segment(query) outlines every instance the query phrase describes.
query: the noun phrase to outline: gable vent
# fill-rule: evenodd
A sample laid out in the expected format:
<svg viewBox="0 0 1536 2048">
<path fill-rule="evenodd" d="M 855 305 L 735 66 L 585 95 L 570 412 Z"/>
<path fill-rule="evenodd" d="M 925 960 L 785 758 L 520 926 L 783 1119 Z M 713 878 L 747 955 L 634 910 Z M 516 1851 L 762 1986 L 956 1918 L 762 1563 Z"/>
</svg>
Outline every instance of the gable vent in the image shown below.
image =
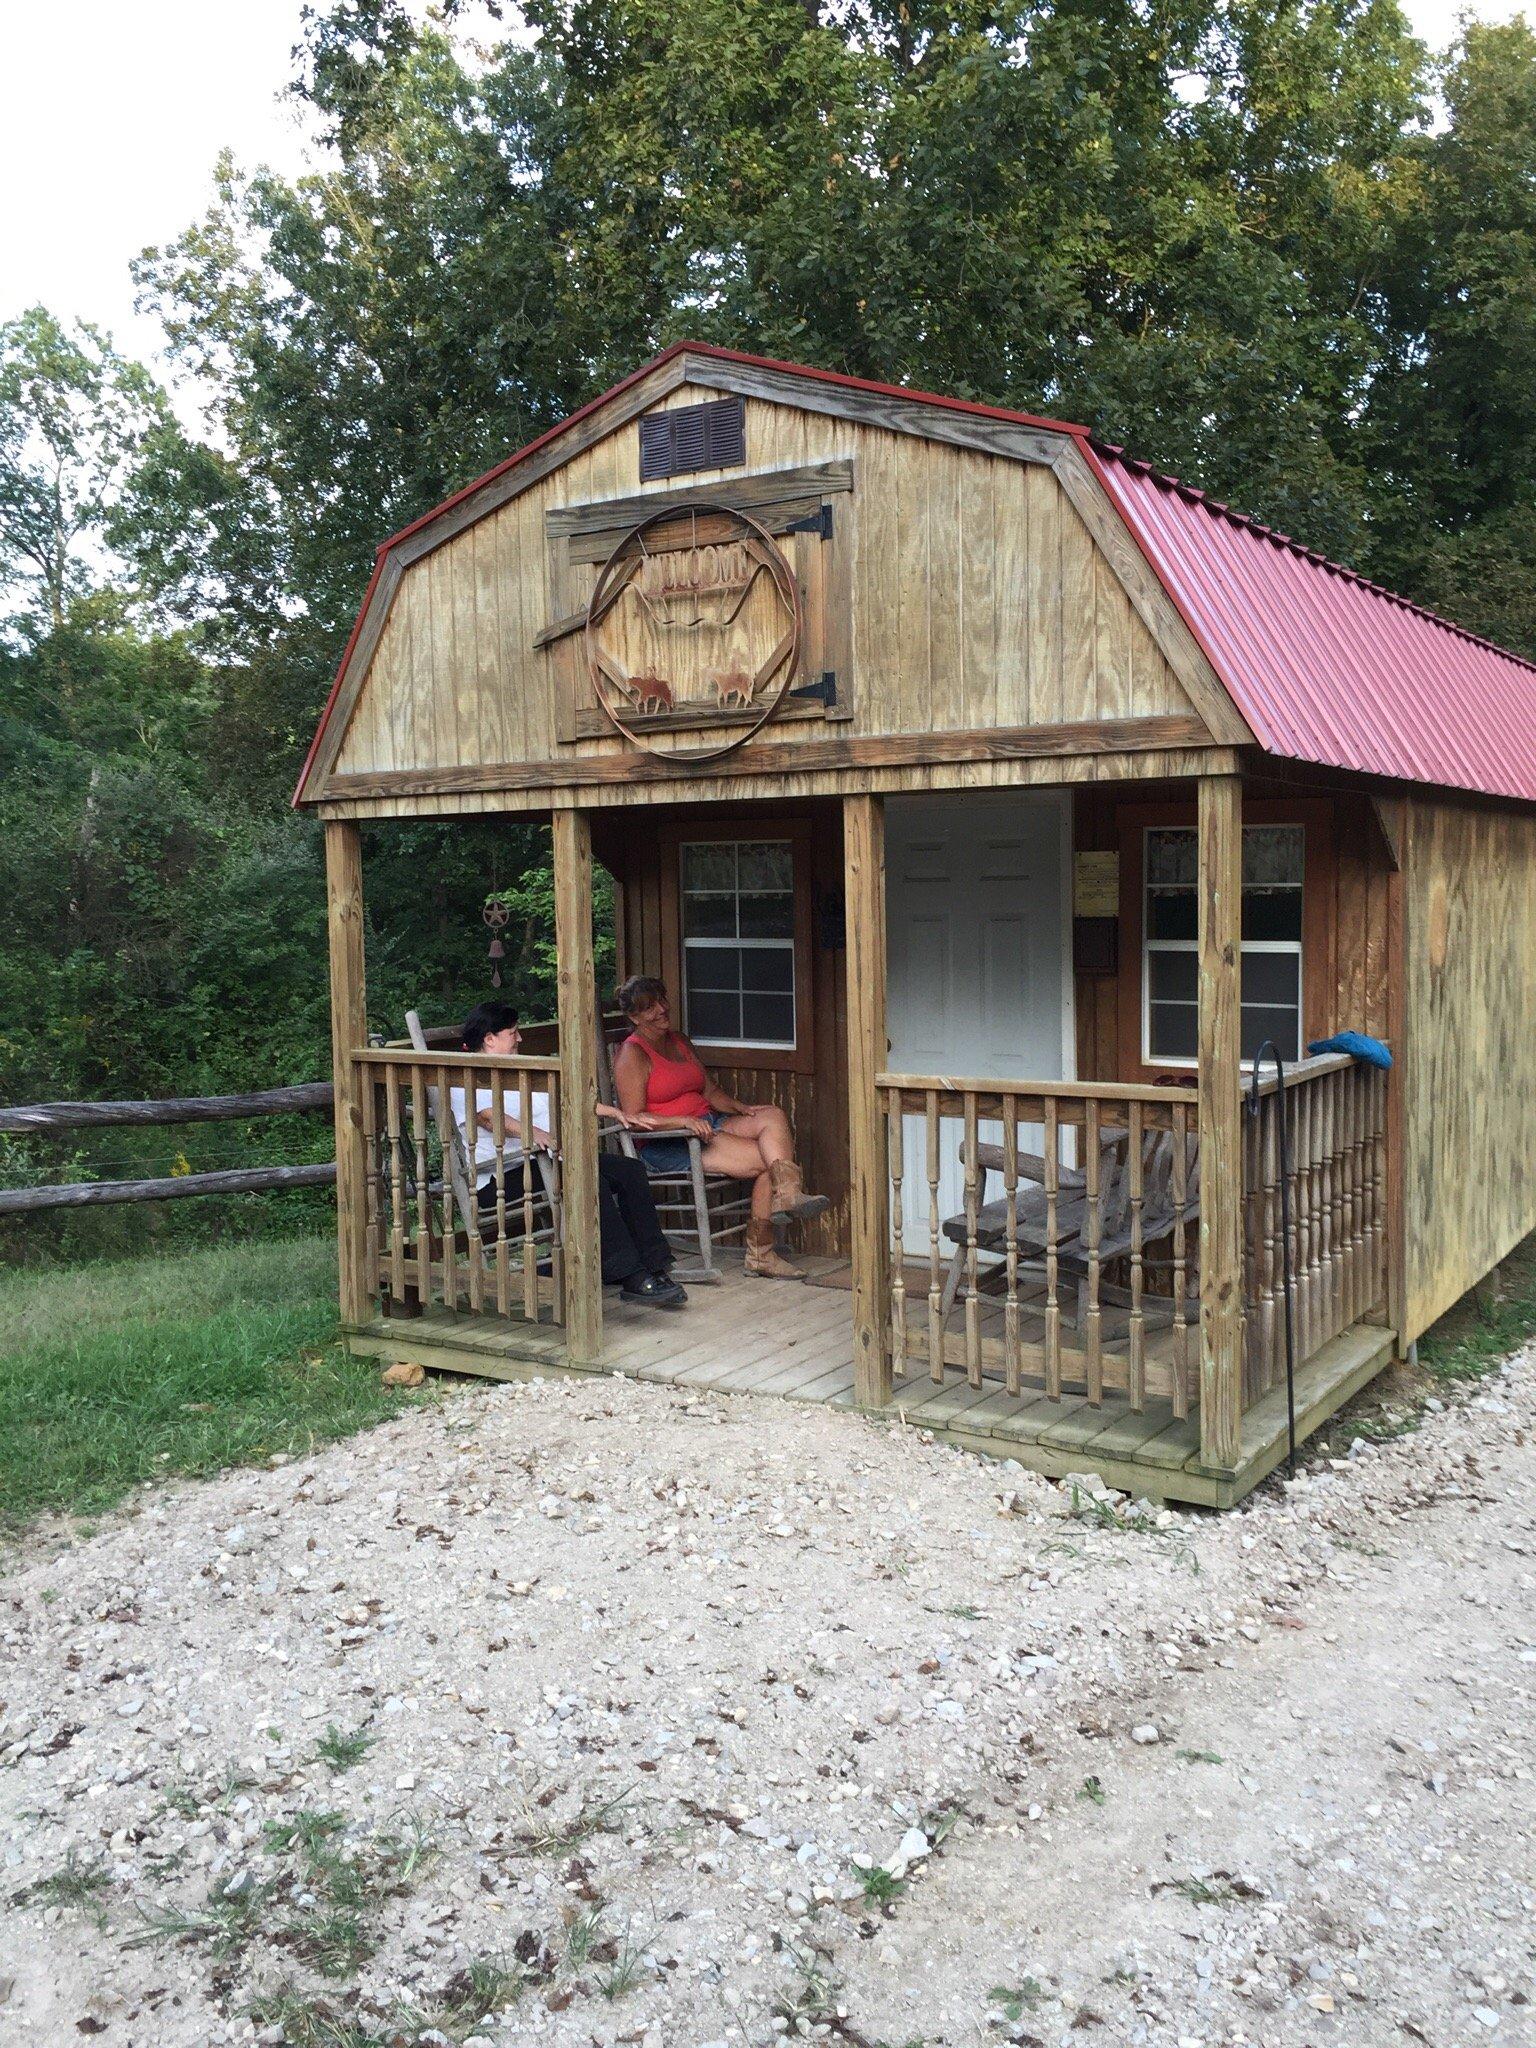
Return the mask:
<svg viewBox="0 0 1536 2048">
<path fill-rule="evenodd" d="M 641 482 L 693 472 L 745 463 L 744 402 L 739 395 L 720 400 L 648 414 L 640 419 L 640 476 Z"/>
</svg>

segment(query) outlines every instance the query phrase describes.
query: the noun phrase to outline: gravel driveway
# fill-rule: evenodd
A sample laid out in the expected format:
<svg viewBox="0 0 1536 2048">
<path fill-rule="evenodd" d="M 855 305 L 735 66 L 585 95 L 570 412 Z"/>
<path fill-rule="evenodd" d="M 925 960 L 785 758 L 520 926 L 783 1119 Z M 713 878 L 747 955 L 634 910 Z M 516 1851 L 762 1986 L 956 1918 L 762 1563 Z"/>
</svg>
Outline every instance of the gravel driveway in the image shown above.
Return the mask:
<svg viewBox="0 0 1536 2048">
<path fill-rule="evenodd" d="M 144 1495 L 138 1513 L 69 1548 L 36 1543 L 0 1586 L 0 2041 L 163 2048 L 258 2040 L 314 2048 L 528 2042 L 738 2048 L 804 2032 L 856 2043 L 1432 2044 L 1536 2042 L 1536 1816 L 1531 1695 L 1536 1678 L 1536 1360 L 1528 1352 L 1412 1435 L 1273 1486 L 1227 1517 L 1128 1510 L 897 1431 L 793 1404 L 604 1381 L 470 1389 L 308 1460 Z"/>
</svg>

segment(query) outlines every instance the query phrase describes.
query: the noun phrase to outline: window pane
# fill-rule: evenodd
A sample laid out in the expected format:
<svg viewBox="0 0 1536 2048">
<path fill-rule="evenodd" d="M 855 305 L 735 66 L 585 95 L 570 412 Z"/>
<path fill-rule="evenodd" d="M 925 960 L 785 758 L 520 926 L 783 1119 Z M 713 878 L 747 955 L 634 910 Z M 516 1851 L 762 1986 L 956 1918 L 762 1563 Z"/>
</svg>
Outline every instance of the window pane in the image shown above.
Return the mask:
<svg viewBox="0 0 1536 2048">
<path fill-rule="evenodd" d="M 740 949 L 742 984 L 743 990 L 788 994 L 792 994 L 794 985 L 794 953 L 790 946 L 750 946 Z"/>
<path fill-rule="evenodd" d="M 1245 940 L 1300 940 L 1302 935 L 1302 890 L 1289 888 L 1245 889 L 1243 896 L 1243 936 Z"/>
<path fill-rule="evenodd" d="M 1245 949 L 1242 956 L 1241 997 L 1244 1004 L 1288 1005 L 1295 1009 L 1299 996 L 1300 962 L 1298 954 L 1257 952 Z"/>
<path fill-rule="evenodd" d="M 1149 1057 L 1153 1060 L 1195 1058 L 1197 1053 L 1197 1009 L 1193 1003 L 1152 1002 L 1149 1006 Z"/>
<path fill-rule="evenodd" d="M 702 1040 L 735 1040 L 742 1038 L 741 1019 L 741 999 L 735 994 L 709 993 L 690 994 L 688 1005 L 688 1028 L 690 1035 Z"/>
<path fill-rule="evenodd" d="M 793 897 L 788 894 L 744 894 L 738 899 L 741 936 L 746 937 L 775 937 L 792 938 L 794 929 Z"/>
<path fill-rule="evenodd" d="M 711 895 L 686 895 L 682 898 L 684 937 L 736 937 L 736 898 L 731 894 Z"/>
<path fill-rule="evenodd" d="M 794 1003 L 791 995 L 750 994 L 743 999 L 743 1028 L 740 1035 L 750 1042 L 792 1046 L 794 1042 Z"/>
<path fill-rule="evenodd" d="M 1173 889 L 1155 889 L 1148 893 L 1148 937 L 1155 939 L 1195 939 L 1197 935 L 1197 896 L 1193 890 Z"/>
<path fill-rule="evenodd" d="M 1154 1001 L 1194 1002 L 1197 996 L 1198 978 L 1197 955 L 1192 951 L 1159 951 L 1149 953 L 1150 993 Z"/>
<path fill-rule="evenodd" d="M 1148 831 L 1146 843 L 1146 879 L 1149 885 L 1170 884 L 1192 886 L 1197 882 L 1197 835 L 1194 830 L 1182 828 L 1163 828 Z"/>
<path fill-rule="evenodd" d="M 740 987 L 740 951 L 734 947 L 689 947 L 685 953 L 685 988 L 690 997 L 696 992 L 719 991 L 737 992 Z"/>
<path fill-rule="evenodd" d="M 682 849 L 683 886 L 687 891 L 708 890 L 734 891 L 736 887 L 736 846 L 728 842 L 721 844 L 696 843 L 684 845 Z"/>
<path fill-rule="evenodd" d="M 1243 834 L 1243 887 L 1282 884 L 1290 884 L 1299 888 L 1303 880 L 1304 844 L 1304 828 L 1298 825 L 1246 827 Z"/>
<path fill-rule="evenodd" d="M 792 850 L 789 842 L 742 842 L 737 849 L 739 861 L 739 888 L 746 893 L 789 892 L 793 889 Z"/>
<path fill-rule="evenodd" d="M 1299 1056 L 1299 1034 L 1297 1013 L 1294 1007 L 1281 1008 L 1243 1003 L 1241 1011 L 1241 1057 L 1250 1061 L 1266 1039 L 1273 1040 L 1283 1059 L 1293 1063 Z"/>
</svg>

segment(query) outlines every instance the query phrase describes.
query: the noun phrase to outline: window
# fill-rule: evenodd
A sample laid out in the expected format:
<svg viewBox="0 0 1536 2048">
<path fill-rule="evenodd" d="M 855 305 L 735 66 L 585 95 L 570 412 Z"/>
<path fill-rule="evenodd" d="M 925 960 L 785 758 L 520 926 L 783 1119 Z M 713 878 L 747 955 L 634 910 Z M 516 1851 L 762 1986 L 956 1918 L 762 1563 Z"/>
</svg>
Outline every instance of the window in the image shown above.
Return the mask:
<svg viewBox="0 0 1536 2048">
<path fill-rule="evenodd" d="M 793 1049 L 796 1043 L 796 949 L 793 844 L 787 840 L 685 843 L 681 847 L 681 928 L 683 963 L 684 1027 L 689 1036 L 710 1044 Z"/>
<path fill-rule="evenodd" d="M 1303 1041 L 1302 912 L 1305 828 L 1298 824 L 1245 826 L 1243 837 L 1241 1001 L 1241 1054 L 1250 1061 L 1264 1040 L 1273 1040 L 1284 1061 L 1299 1059 Z M 1146 830 L 1143 989 L 1143 1057 L 1151 1063 L 1194 1062 L 1198 1053 L 1197 833 L 1187 827 L 1151 827 Z"/>
<path fill-rule="evenodd" d="M 744 402 L 738 395 L 724 399 L 650 413 L 640 419 L 640 478 L 642 482 L 697 471 L 741 465 L 745 463 Z"/>
</svg>

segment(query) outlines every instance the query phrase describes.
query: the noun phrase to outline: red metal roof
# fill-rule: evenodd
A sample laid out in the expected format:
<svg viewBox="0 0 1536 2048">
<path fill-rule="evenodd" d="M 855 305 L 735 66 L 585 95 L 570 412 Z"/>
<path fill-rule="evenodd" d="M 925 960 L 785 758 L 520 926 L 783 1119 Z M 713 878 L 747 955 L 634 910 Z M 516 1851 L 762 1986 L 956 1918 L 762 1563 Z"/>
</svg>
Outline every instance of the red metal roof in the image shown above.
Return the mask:
<svg viewBox="0 0 1536 2048">
<path fill-rule="evenodd" d="M 1114 449 L 1095 445 L 1089 455 L 1124 518 L 1262 746 L 1274 754 L 1309 763 L 1536 801 L 1536 666 L 1487 642 Z"/>
<path fill-rule="evenodd" d="M 1070 423 L 685 340 L 669 348 L 381 545 L 364 602 L 304 764 L 293 801 L 300 801 L 387 552 L 397 544 L 577 424 L 599 405 L 682 352 L 779 371 L 823 384 L 893 396 L 978 418 L 1045 428 L 1076 440 L 1262 747 L 1281 757 L 1337 768 L 1536 802 L 1536 665 L 1487 642 L 1143 463 Z"/>
</svg>

